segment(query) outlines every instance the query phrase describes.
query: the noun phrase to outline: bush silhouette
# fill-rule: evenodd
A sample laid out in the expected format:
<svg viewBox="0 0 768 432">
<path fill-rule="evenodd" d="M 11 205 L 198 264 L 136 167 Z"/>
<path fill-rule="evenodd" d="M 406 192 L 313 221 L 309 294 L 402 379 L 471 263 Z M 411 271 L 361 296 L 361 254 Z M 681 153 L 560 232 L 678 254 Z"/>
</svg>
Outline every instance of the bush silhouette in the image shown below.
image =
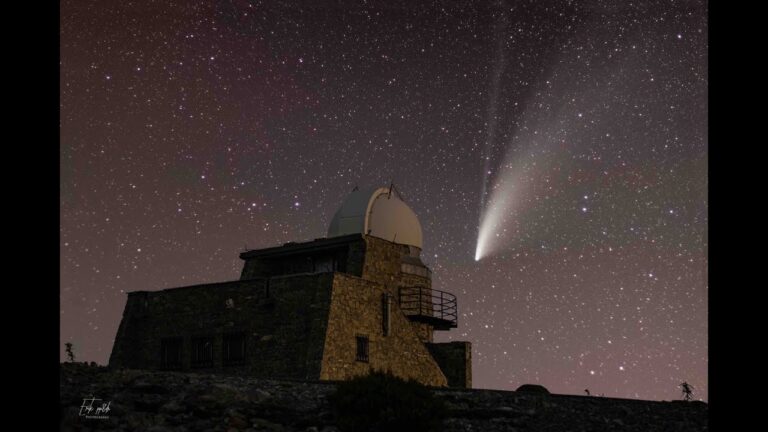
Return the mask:
<svg viewBox="0 0 768 432">
<path fill-rule="evenodd" d="M 71 342 L 67 342 L 66 344 L 65 342 L 66 352 L 66 353 L 70 362 L 74 362 L 75 359 L 74 354 L 72 349 L 73 345 Z"/>
<path fill-rule="evenodd" d="M 416 430 L 423 432 L 440 430 L 446 411 L 443 401 L 435 397 L 428 388 L 413 380 L 406 381 L 385 372 L 375 371 L 369 375 L 338 383 L 336 392 L 330 396 L 329 402 L 338 426 L 342 432 L 378 431 L 397 431 Z"/>
</svg>

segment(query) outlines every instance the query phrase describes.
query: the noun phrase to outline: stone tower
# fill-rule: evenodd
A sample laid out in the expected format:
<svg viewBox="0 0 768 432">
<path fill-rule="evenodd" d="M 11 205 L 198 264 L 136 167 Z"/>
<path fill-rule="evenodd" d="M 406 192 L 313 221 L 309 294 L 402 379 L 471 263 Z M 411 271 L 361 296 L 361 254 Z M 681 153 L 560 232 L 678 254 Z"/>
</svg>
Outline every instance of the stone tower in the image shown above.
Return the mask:
<svg viewBox="0 0 768 432">
<path fill-rule="evenodd" d="M 471 346 L 469 342 L 433 343 L 433 332 L 457 327 L 457 306 L 455 296 L 432 288 L 431 272 L 421 260 L 422 232 L 419 220 L 393 187 L 352 191 L 334 215 L 326 238 L 240 253 L 244 263 L 240 280 L 152 291 L 130 291 L 110 360 L 110 366 L 143 369 L 209 370 L 219 373 L 244 374 L 268 378 L 343 380 L 378 369 L 434 386 L 471 387 Z"/>
</svg>

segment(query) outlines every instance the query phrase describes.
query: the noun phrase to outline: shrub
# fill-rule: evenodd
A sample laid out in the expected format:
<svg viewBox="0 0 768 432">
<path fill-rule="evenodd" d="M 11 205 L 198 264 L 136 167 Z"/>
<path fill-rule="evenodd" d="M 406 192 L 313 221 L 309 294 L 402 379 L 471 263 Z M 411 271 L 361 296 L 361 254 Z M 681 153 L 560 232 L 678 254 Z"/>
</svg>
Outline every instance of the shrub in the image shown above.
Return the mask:
<svg viewBox="0 0 768 432">
<path fill-rule="evenodd" d="M 423 432 L 440 430 L 447 409 L 442 400 L 435 397 L 428 388 L 413 380 L 407 381 L 384 372 L 375 371 L 370 374 L 339 383 L 336 392 L 330 396 L 330 405 L 338 427 L 344 432 L 377 431 L 399 431 L 416 430 Z"/>
<path fill-rule="evenodd" d="M 71 342 L 67 342 L 66 344 L 65 342 L 66 353 L 70 362 L 74 362 L 75 359 L 74 354 L 72 348 L 73 348 L 73 344 Z"/>
</svg>

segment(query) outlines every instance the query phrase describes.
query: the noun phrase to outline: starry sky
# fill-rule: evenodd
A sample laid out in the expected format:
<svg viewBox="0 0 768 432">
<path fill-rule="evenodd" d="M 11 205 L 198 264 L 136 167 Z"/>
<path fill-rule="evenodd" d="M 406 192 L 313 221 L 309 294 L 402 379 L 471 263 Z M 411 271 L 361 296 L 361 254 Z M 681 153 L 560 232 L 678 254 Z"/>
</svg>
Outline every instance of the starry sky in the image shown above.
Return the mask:
<svg viewBox="0 0 768 432">
<path fill-rule="evenodd" d="M 238 279 L 240 251 L 323 237 L 336 208 L 354 187 L 395 185 L 420 218 L 424 233 L 423 261 L 433 269 L 433 287 L 458 295 L 459 328 L 436 335 L 438 341 L 467 340 L 473 343 L 473 386 L 512 390 L 525 383 L 540 383 L 553 392 L 662 400 L 679 399 L 682 380 L 694 385 L 694 398 L 708 398 L 707 167 L 707 5 L 699 1 L 422 1 L 121 1 L 62 0 L 60 24 L 60 287 L 61 359 L 65 360 L 64 341 L 73 341 L 76 360 L 107 363 L 128 292 Z M 486 254 L 474 260 L 482 224 L 486 226 Z"/>
</svg>

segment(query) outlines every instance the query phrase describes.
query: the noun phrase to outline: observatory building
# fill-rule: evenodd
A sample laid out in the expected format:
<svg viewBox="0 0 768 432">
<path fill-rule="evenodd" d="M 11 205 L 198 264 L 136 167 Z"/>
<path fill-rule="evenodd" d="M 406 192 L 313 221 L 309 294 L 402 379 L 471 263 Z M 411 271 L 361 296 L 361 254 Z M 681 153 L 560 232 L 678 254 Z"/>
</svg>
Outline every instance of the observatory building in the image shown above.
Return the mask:
<svg viewBox="0 0 768 432">
<path fill-rule="evenodd" d="M 194 370 L 269 378 L 312 380 L 344 380 L 376 370 L 386 370 L 403 378 L 410 378 L 431 386 L 471 387 L 471 344 L 467 342 L 434 343 L 434 331 L 445 331 L 457 327 L 457 303 L 454 295 L 432 288 L 431 271 L 421 260 L 422 232 L 418 218 L 393 187 L 352 191 L 333 216 L 326 238 L 243 252 L 239 257 L 245 262 L 239 280 L 150 291 L 134 291 L 129 293 L 109 362 L 110 367 L 139 369 Z"/>
</svg>

